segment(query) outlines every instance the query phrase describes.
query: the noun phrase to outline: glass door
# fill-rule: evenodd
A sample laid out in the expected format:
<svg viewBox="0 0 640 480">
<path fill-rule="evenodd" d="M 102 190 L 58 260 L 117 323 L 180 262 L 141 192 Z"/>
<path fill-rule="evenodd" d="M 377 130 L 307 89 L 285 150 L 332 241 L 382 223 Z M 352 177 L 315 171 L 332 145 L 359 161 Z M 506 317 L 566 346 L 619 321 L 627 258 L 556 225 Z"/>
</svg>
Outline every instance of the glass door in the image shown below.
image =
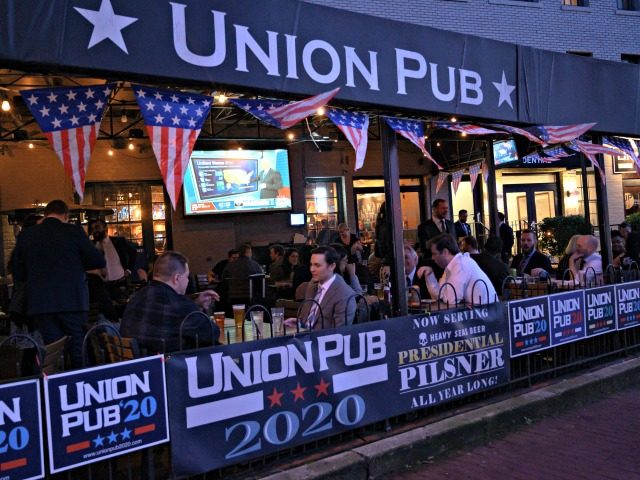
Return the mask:
<svg viewBox="0 0 640 480">
<path fill-rule="evenodd" d="M 504 185 L 503 188 L 505 200 L 505 214 L 510 224 L 516 231 L 528 228 L 535 229 L 538 223 L 545 218 L 557 216 L 559 212 L 557 189 L 556 184 L 532 184 L 530 185 Z"/>
</svg>

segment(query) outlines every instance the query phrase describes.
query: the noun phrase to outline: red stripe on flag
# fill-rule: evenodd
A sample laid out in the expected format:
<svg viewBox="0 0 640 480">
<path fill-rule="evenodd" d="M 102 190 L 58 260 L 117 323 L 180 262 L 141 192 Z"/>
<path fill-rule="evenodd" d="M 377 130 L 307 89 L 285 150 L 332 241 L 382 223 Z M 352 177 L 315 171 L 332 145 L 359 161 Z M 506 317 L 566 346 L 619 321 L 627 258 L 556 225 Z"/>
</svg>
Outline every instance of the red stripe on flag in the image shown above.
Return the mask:
<svg viewBox="0 0 640 480">
<path fill-rule="evenodd" d="M 82 442 L 71 444 L 66 447 L 66 453 L 72 453 L 83 450 L 89 448 L 90 448 L 90 441 L 86 441 Z"/>
<path fill-rule="evenodd" d="M 150 432 L 155 431 L 156 427 L 155 424 L 150 424 L 144 426 L 138 427 L 134 429 L 134 435 L 139 435 Z"/>
<path fill-rule="evenodd" d="M 85 133 L 83 128 L 77 128 L 76 131 L 76 140 L 78 156 L 78 162 L 77 160 L 79 177 L 80 181 L 80 185 L 84 188 L 85 178 L 85 159 L 85 151 L 84 153 L 85 145 Z"/>
<path fill-rule="evenodd" d="M 61 147 L 61 153 L 63 157 L 63 162 L 64 168 L 68 175 L 73 179 L 73 168 L 70 155 L 69 148 L 69 134 L 68 130 L 62 130 L 54 134 L 60 135 L 59 136 Z M 74 183 L 75 186 L 75 180 Z"/>
<path fill-rule="evenodd" d="M 27 458 L 25 457 L 26 458 L 21 458 L 11 461 L 0 463 L 0 471 L 7 471 L 15 468 L 22 467 L 27 465 Z"/>
<path fill-rule="evenodd" d="M 182 186 L 182 177 L 183 173 L 182 168 L 183 143 L 184 141 L 183 139 L 184 129 L 178 128 L 180 129 L 176 129 L 175 144 L 175 151 L 173 187 L 174 191 L 175 199 L 176 204 L 177 202 L 180 190 Z"/>
</svg>

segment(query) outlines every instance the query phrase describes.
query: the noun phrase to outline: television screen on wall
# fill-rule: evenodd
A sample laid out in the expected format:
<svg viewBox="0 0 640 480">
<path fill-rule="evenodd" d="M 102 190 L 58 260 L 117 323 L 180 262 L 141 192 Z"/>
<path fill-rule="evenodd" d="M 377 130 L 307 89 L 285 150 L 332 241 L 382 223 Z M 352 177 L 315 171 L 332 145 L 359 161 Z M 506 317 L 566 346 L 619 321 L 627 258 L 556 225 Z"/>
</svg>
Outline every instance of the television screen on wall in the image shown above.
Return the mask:
<svg viewBox="0 0 640 480">
<path fill-rule="evenodd" d="M 511 139 L 510 140 L 498 141 L 494 141 L 493 145 L 494 161 L 495 165 L 499 166 L 519 161 L 518 158 L 515 140 Z"/>
<path fill-rule="evenodd" d="M 291 210 L 291 197 L 288 154 L 283 148 L 274 150 L 227 150 L 193 151 L 185 173 L 183 190 L 185 210 L 185 215 L 193 215 Z"/>
</svg>

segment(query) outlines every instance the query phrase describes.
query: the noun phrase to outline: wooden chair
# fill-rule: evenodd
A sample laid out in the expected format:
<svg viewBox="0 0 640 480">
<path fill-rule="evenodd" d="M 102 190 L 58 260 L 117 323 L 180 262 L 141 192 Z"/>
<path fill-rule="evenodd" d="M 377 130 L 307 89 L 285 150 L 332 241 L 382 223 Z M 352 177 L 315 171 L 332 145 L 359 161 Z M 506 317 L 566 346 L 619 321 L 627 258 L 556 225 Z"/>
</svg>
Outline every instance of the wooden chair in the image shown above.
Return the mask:
<svg viewBox="0 0 640 480">
<path fill-rule="evenodd" d="M 43 374 L 52 374 L 65 370 L 65 355 L 69 338 L 71 337 L 65 336 L 56 341 L 44 346 L 44 355 L 40 369 Z"/>
<path fill-rule="evenodd" d="M 140 351 L 136 338 L 123 337 L 101 332 L 99 338 L 106 354 L 106 359 L 107 363 L 116 363 L 122 361 L 131 360 L 140 357 Z"/>
</svg>

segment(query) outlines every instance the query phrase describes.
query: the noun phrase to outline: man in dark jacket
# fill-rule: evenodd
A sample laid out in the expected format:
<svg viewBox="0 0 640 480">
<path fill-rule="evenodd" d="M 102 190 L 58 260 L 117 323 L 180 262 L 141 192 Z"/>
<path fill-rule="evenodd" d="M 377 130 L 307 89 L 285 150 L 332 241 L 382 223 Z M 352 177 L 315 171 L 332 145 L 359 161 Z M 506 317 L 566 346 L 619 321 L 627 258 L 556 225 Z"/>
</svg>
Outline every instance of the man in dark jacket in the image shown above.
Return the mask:
<svg viewBox="0 0 640 480">
<path fill-rule="evenodd" d="M 526 229 L 521 232 L 520 244 L 522 252 L 514 257 L 510 267 L 517 269 L 517 274 L 521 275 L 525 274 L 533 276 L 541 276 L 543 270 L 547 275 L 551 270 L 551 264 L 549 258 L 536 249 L 537 243 L 537 239 L 535 234 L 532 230 Z"/>
<path fill-rule="evenodd" d="M 498 230 L 499 231 L 499 235 L 503 245 L 502 254 L 502 261 L 508 264 L 510 259 L 512 250 L 514 243 L 514 233 L 512 228 L 506 223 L 505 219 L 505 215 L 501 212 L 499 212 L 498 215 L 500 222 Z"/>
<path fill-rule="evenodd" d="M 69 208 L 62 200 L 54 200 L 45 207 L 45 217 L 42 223 L 24 231 L 19 237 L 16 247 L 15 268 L 15 276 L 17 280 L 26 282 L 26 314 L 32 316 L 46 344 L 52 343 L 65 335 L 71 336 L 71 348 L 73 367 L 82 367 L 82 355 L 83 325 L 87 320 L 88 315 L 89 299 L 85 270 L 105 267 L 105 261 L 101 252 L 95 248 L 80 225 L 68 224 Z"/>
<path fill-rule="evenodd" d="M 187 316 L 192 313 L 208 309 L 213 301 L 218 299 L 217 293 L 211 290 L 200 292 L 193 302 L 184 295 L 189 281 L 189 270 L 187 258 L 178 252 L 166 251 L 155 261 L 153 280 L 133 295 L 126 307 L 121 324 L 121 335 L 136 338 L 140 346 L 149 354 L 174 352 L 180 348 L 180 327 Z M 219 338 L 220 330 L 206 315 L 195 314 L 184 323 L 183 335 L 188 338 L 184 348 L 215 344 Z"/>
<path fill-rule="evenodd" d="M 418 230 L 418 236 L 421 250 L 424 255 L 431 250 L 427 247 L 427 242 L 431 239 L 443 233 L 446 233 L 455 236 L 456 229 L 452 221 L 448 219 L 449 207 L 448 202 L 443 199 L 436 199 L 432 204 L 432 218 L 419 225 Z"/>
<path fill-rule="evenodd" d="M 500 237 L 490 237 L 487 241 L 484 252 L 479 252 L 477 240 L 472 236 L 466 236 L 463 240 L 465 246 L 464 251 L 468 252 L 473 260 L 478 264 L 481 269 L 488 276 L 498 295 L 502 295 L 502 286 L 505 279 L 509 274 L 509 268 L 500 258 L 502 247 L 502 243 Z"/>
</svg>

